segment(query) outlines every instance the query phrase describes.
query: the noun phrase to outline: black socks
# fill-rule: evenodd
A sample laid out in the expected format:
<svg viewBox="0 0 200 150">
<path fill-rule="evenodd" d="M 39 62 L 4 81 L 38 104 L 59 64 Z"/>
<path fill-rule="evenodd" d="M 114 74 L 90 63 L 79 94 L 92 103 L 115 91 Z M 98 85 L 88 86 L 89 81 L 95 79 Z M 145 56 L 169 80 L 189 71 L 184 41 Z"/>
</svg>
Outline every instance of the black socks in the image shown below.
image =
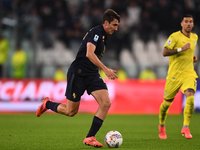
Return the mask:
<svg viewBox="0 0 200 150">
<path fill-rule="evenodd" d="M 56 103 L 51 101 L 47 101 L 46 106 L 47 109 L 51 109 L 52 111 L 57 112 L 57 108 L 59 104 L 62 104 L 60 103 Z"/>
<path fill-rule="evenodd" d="M 103 122 L 104 121 L 99 118 L 95 116 L 94 116 L 93 120 L 92 125 L 88 134 L 86 137 L 88 137 L 95 136 L 95 135 L 98 131 L 102 125 Z"/>
<path fill-rule="evenodd" d="M 88 137 L 95 136 L 98 131 L 102 125 L 103 122 L 104 121 L 99 118 L 95 116 L 94 116 L 92 124 L 89 132 L 87 136 L 85 137 Z M 60 103 L 53 102 L 51 101 L 47 101 L 46 106 L 47 109 L 51 109 L 52 111 L 57 112 L 57 109 L 58 105 L 62 104 Z"/>
</svg>

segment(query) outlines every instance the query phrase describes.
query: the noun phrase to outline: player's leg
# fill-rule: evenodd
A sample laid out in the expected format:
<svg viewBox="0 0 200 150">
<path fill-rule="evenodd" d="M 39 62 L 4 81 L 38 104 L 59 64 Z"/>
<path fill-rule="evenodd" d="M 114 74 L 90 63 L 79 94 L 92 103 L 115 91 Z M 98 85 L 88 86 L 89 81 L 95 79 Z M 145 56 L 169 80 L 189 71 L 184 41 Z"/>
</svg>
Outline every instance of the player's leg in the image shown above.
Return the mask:
<svg viewBox="0 0 200 150">
<path fill-rule="evenodd" d="M 192 116 L 194 112 L 194 96 L 193 94 L 194 90 L 192 89 L 187 89 L 185 93 L 186 96 L 187 94 L 186 99 L 186 104 L 185 106 L 183 115 L 184 115 L 183 127 L 181 131 L 181 133 L 184 137 L 185 135 L 185 138 L 191 139 L 192 137 L 191 132 L 190 134 L 189 126 Z"/>
<path fill-rule="evenodd" d="M 99 105 L 99 107 L 93 119 L 93 121 L 90 129 L 89 132 L 83 142 L 84 143 L 87 145 L 91 145 L 97 147 L 102 147 L 103 145 L 94 139 L 94 142 L 96 143 L 89 143 L 89 140 L 91 140 L 91 138 L 94 138 L 96 134 L 99 130 L 101 127 L 111 105 L 111 103 L 108 95 L 108 91 L 105 89 L 101 89 L 103 90 L 98 90 L 91 93 L 98 103 Z"/>
<path fill-rule="evenodd" d="M 58 104 L 57 111 L 58 113 L 63 114 L 67 116 L 71 117 L 77 114 L 79 108 L 80 102 L 81 101 L 75 102 L 74 102 L 70 100 L 67 99 L 67 104 L 63 103 L 62 102 L 59 106 Z"/>
<path fill-rule="evenodd" d="M 99 105 L 99 107 L 95 115 L 96 116 L 102 120 L 104 120 L 106 117 L 109 109 L 111 105 L 111 102 L 109 96 L 108 90 L 104 89 L 100 90 L 98 90 L 91 93 L 95 99 L 98 103 Z"/>
<path fill-rule="evenodd" d="M 165 123 L 167 116 L 170 105 L 171 106 L 173 99 L 167 100 L 165 99 L 162 103 L 160 107 L 159 116 L 159 124 L 162 126 L 166 125 L 165 124 Z"/>
<path fill-rule="evenodd" d="M 161 105 L 160 107 L 159 114 L 159 138 L 162 139 L 166 139 L 167 137 L 165 130 L 165 122 L 167 117 L 168 111 L 170 107 L 175 96 L 179 90 L 180 87 L 179 82 L 172 80 L 174 81 L 168 80 L 166 82 L 164 94 L 164 100 Z"/>
<path fill-rule="evenodd" d="M 184 121 L 183 125 L 188 127 L 190 123 L 190 121 L 194 112 L 194 97 L 195 91 L 192 89 L 188 89 L 185 91 L 186 99 L 186 104 L 184 110 Z"/>
<path fill-rule="evenodd" d="M 103 122 L 107 115 L 109 109 L 111 105 L 111 103 L 109 97 L 108 90 L 104 89 L 100 90 L 98 90 L 91 93 L 98 103 L 99 105 L 98 109 L 94 117 L 92 126 L 87 136 L 87 137 L 91 136 L 95 136 L 95 135 L 101 126 Z M 93 125 L 94 123 L 94 127 L 93 129 Z"/>
<path fill-rule="evenodd" d="M 83 142 L 84 143 L 87 145 L 95 146 L 100 147 L 104 146 L 103 145 L 97 141 L 96 142 L 95 136 L 98 131 L 101 127 L 109 109 L 111 105 L 107 88 L 106 84 L 104 82 L 100 76 L 101 75 L 96 75 L 88 79 L 89 85 L 87 89 L 88 94 L 91 94 L 95 99 L 98 102 L 99 106 L 99 107 L 93 119 L 92 124 L 88 133 L 86 137 Z M 89 142 L 92 141 L 94 142 Z"/>
<path fill-rule="evenodd" d="M 76 102 L 71 101 L 67 99 L 67 104 L 63 103 L 60 103 L 52 102 L 49 97 L 45 97 L 43 100 L 42 104 L 38 107 L 36 115 L 38 116 L 36 117 L 40 117 L 43 113 L 49 109 L 50 109 L 55 112 L 58 113 L 63 114 L 67 116 L 71 117 L 77 114 L 79 107 L 80 101 Z"/>
<path fill-rule="evenodd" d="M 167 137 L 165 129 L 165 123 L 167 116 L 170 105 L 171 106 L 173 99 L 169 100 L 171 101 L 164 100 L 161 105 L 160 107 L 159 116 L 159 138 L 162 139 L 166 139 Z"/>
<path fill-rule="evenodd" d="M 70 72 L 68 72 L 67 77 L 67 86 L 65 95 L 67 99 L 67 104 L 64 103 L 60 103 L 52 102 L 49 97 L 44 98 L 43 102 L 42 103 L 39 107 L 36 114 L 37 114 L 38 117 L 42 115 L 46 110 L 50 109 L 55 112 L 58 113 L 63 114 L 70 117 L 76 115 L 78 111 L 80 103 L 80 99 L 84 92 L 85 91 L 84 80 L 83 80 L 84 78 L 80 76 L 76 76 L 76 75 Z"/>
<path fill-rule="evenodd" d="M 183 90 L 186 97 L 186 104 L 184 110 L 184 116 L 183 127 L 181 131 L 181 134 L 185 136 L 185 138 L 190 138 L 188 139 L 192 138 L 192 135 L 190 134 L 189 125 L 194 112 L 194 96 L 196 89 L 196 80 L 194 79 L 190 79 L 192 80 L 187 80 L 183 85 L 181 88 L 182 92 Z"/>
</svg>

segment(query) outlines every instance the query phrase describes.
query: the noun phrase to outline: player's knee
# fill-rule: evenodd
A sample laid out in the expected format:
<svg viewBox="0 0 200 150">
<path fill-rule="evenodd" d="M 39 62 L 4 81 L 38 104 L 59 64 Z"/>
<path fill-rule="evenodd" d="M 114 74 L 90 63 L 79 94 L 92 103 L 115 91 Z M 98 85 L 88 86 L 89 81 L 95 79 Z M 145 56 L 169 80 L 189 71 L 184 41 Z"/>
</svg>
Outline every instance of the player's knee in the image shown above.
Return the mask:
<svg viewBox="0 0 200 150">
<path fill-rule="evenodd" d="M 103 108 L 108 109 L 111 107 L 111 101 L 104 101 L 101 105 Z"/>
<path fill-rule="evenodd" d="M 163 99 L 167 102 L 173 102 L 174 98 L 170 99 Z"/>
<path fill-rule="evenodd" d="M 190 88 L 186 90 L 187 92 L 191 93 L 192 96 L 194 92 L 195 94 L 195 90 Z"/>
<path fill-rule="evenodd" d="M 195 92 L 195 90 L 193 89 L 187 89 L 185 92 L 185 96 L 187 97 L 194 96 Z"/>
</svg>

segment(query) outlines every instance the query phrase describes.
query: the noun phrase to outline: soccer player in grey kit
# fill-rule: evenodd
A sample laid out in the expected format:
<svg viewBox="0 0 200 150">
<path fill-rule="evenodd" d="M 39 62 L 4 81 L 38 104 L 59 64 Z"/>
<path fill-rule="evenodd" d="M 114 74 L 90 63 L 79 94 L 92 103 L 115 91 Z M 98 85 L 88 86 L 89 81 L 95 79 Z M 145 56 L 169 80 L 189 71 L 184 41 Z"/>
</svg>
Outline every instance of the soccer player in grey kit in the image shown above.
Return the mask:
<svg viewBox="0 0 200 150">
<path fill-rule="evenodd" d="M 112 80 L 118 78 L 115 73 L 116 71 L 108 68 L 100 61 L 104 54 L 106 49 L 106 45 L 107 35 L 111 35 L 113 32 L 118 30 L 120 20 L 120 16 L 112 9 L 109 9 L 104 12 L 102 25 L 97 26 L 89 30 L 83 38 L 83 39 L 76 57 L 72 63 L 68 71 L 67 76 L 67 86 L 65 95 L 67 100 L 67 104 L 63 103 L 56 103 L 51 101 L 49 97 L 44 97 L 42 104 L 38 107 L 36 115 L 39 117 L 47 110 L 50 109 L 55 112 L 66 115 L 71 117 L 77 114 L 79 107 L 81 97 L 86 89 L 88 94 L 93 96 L 99 105 L 98 109 L 95 114 L 91 127 L 88 133 L 83 142 L 84 144 L 96 147 L 102 147 L 103 145 L 96 140 L 95 136 L 98 131 L 102 125 L 105 118 L 111 105 L 111 102 L 109 96 L 107 87 L 99 73 L 99 68 L 104 71 L 105 75 Z"/>
</svg>

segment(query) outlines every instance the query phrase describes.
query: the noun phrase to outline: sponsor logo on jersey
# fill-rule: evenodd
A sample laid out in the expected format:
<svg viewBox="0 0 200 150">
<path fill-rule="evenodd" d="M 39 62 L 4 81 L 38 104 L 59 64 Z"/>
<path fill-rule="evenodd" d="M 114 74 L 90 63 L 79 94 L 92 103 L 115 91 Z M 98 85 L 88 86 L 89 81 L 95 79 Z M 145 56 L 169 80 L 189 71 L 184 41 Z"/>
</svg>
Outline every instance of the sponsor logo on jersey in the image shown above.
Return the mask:
<svg viewBox="0 0 200 150">
<path fill-rule="evenodd" d="M 167 45 L 170 45 L 172 41 L 170 38 L 167 43 Z"/>
<path fill-rule="evenodd" d="M 196 45 L 196 41 L 194 41 L 194 45 Z"/>
<path fill-rule="evenodd" d="M 94 39 L 93 39 L 96 43 L 98 40 L 99 36 L 95 34 Z"/>
</svg>

